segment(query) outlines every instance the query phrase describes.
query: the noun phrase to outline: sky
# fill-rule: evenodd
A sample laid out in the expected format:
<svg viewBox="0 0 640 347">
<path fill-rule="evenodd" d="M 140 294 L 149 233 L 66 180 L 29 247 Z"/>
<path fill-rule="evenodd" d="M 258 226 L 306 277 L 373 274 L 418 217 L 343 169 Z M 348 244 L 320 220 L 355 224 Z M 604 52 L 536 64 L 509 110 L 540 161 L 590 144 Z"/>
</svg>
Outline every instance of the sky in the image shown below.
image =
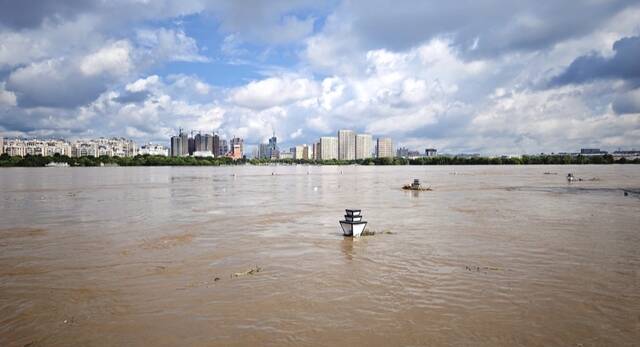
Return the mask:
<svg viewBox="0 0 640 347">
<path fill-rule="evenodd" d="M 215 0 L 95 0 L 0 0 L 0 135 L 5 137 L 80 138 L 123 136 L 142 142 L 166 143 L 180 129 L 243 137 L 249 146 L 266 141 L 274 132 L 282 146 L 310 143 L 343 129 L 393 138 L 395 146 L 419 150 L 430 147 L 449 153 L 515 154 L 574 151 L 587 146 L 606 150 L 640 148 L 640 1 L 606 0 L 557 1 L 538 0 L 504 1 L 369 0 L 365 1 Z"/>
</svg>

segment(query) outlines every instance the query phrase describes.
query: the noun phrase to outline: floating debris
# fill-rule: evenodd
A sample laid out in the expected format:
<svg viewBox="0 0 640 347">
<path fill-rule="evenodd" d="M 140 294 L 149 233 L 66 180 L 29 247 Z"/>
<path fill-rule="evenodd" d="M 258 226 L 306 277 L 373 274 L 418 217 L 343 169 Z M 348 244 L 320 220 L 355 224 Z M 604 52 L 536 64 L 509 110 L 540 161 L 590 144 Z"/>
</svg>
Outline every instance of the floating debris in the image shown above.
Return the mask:
<svg viewBox="0 0 640 347">
<path fill-rule="evenodd" d="M 255 266 L 246 271 L 242 272 L 238 272 L 234 273 L 231 277 L 238 277 L 250 275 L 253 275 L 262 271 L 262 268 Z"/>
<path fill-rule="evenodd" d="M 545 172 L 542 174 L 547 175 L 556 175 L 559 173 L 555 172 Z"/>
<path fill-rule="evenodd" d="M 370 236 L 388 234 L 395 234 L 395 233 L 387 229 L 379 231 L 367 229 L 366 229 L 359 235 L 364 236 Z"/>
<path fill-rule="evenodd" d="M 577 179 L 575 177 L 573 174 L 574 173 L 568 173 L 567 176 L 567 180 L 568 182 L 572 182 Z"/>
<path fill-rule="evenodd" d="M 466 270 L 471 272 L 474 271 L 479 272 L 480 270 L 484 270 L 499 271 L 503 270 L 503 269 L 496 267 L 489 267 L 485 266 L 483 267 L 471 265 L 467 265 L 466 267 L 465 265 Z"/>
</svg>

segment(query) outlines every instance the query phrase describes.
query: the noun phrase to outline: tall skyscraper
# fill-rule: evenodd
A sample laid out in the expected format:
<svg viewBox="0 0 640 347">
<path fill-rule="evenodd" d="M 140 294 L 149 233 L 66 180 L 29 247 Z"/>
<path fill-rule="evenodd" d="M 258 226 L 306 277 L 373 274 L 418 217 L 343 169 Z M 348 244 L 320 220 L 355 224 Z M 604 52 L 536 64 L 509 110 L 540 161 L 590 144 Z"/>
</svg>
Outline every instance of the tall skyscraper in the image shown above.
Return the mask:
<svg viewBox="0 0 640 347">
<path fill-rule="evenodd" d="M 320 143 L 319 141 L 320 151 L 320 159 L 325 160 L 338 159 L 338 137 L 320 137 Z"/>
<path fill-rule="evenodd" d="M 279 150 L 277 144 L 277 138 L 274 133 L 272 137 L 269 140 L 269 150 L 268 155 L 269 159 L 278 159 L 279 157 Z"/>
<path fill-rule="evenodd" d="M 179 139 L 180 137 L 180 156 L 189 156 L 189 137 L 187 133 L 182 132 L 182 130 L 180 130 Z"/>
<path fill-rule="evenodd" d="M 338 159 L 343 160 L 355 160 L 356 137 L 354 132 L 350 130 L 338 130 Z"/>
<path fill-rule="evenodd" d="M 372 136 L 369 134 L 357 134 L 356 136 L 355 155 L 355 159 L 363 159 L 370 158 L 372 154 L 372 144 L 373 146 Z"/>
<path fill-rule="evenodd" d="M 172 136 L 171 139 L 171 147 L 170 154 L 172 157 L 176 157 L 181 156 L 182 151 L 181 150 L 181 144 L 180 137 L 178 136 Z"/>
<path fill-rule="evenodd" d="M 313 158 L 311 159 L 318 160 L 320 159 L 320 143 L 318 142 L 313 144 Z"/>
<path fill-rule="evenodd" d="M 213 141 L 212 150 L 214 155 L 217 156 L 223 156 L 224 154 L 225 153 L 221 151 L 221 146 L 220 139 L 219 135 L 214 133 L 213 136 Z"/>
<path fill-rule="evenodd" d="M 210 152 L 215 155 L 215 153 L 213 150 L 213 140 L 214 138 L 212 134 L 205 134 L 204 137 L 204 146 L 203 150 L 207 152 Z"/>
<path fill-rule="evenodd" d="M 199 133 L 195 135 L 194 140 L 194 151 L 199 151 L 197 152 L 205 151 L 205 137 Z"/>
<path fill-rule="evenodd" d="M 378 138 L 377 140 L 376 151 L 376 157 L 379 158 L 392 157 L 394 156 L 393 149 L 393 143 L 391 138 Z"/>
</svg>

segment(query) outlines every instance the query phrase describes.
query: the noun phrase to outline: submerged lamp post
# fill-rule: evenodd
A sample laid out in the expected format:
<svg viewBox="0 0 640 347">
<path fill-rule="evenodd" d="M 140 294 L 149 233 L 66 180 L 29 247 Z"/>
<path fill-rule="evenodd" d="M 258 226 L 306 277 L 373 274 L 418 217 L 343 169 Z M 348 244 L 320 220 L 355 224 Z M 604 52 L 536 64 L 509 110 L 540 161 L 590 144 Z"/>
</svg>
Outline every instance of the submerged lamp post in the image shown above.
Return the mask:
<svg viewBox="0 0 640 347">
<path fill-rule="evenodd" d="M 345 221 L 344 219 L 339 222 L 342 228 L 343 232 L 345 236 L 351 236 L 356 237 L 361 235 L 364 230 L 366 226 L 367 222 L 362 220 L 362 215 L 360 209 L 346 209 Z"/>
</svg>

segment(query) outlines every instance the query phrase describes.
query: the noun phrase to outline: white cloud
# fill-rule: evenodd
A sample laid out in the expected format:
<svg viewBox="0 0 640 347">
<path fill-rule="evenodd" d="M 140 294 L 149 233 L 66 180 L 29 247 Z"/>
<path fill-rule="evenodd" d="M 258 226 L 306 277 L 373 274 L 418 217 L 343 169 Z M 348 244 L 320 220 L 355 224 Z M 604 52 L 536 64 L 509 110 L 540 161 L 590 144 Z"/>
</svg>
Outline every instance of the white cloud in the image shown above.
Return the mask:
<svg viewBox="0 0 640 347">
<path fill-rule="evenodd" d="M 129 42 L 125 40 L 120 40 L 103 47 L 97 51 L 88 55 L 81 60 L 80 65 L 80 71 L 88 76 L 106 73 L 119 76 L 127 76 L 133 68 L 133 63 L 131 59 L 131 54 L 132 48 Z"/>
<path fill-rule="evenodd" d="M 145 58 L 157 62 L 172 61 L 195 62 L 206 62 L 210 60 L 199 53 L 199 48 L 196 41 L 192 38 L 188 36 L 181 30 L 175 30 L 163 28 L 153 30 L 147 29 L 137 31 L 137 41 L 139 45 L 147 50 Z"/>
<path fill-rule="evenodd" d="M 6 82 L 2 82 L 1 84 L 0 82 L 0 106 L 16 106 L 17 104 L 16 97 L 15 93 L 6 90 L 5 87 Z"/>
<path fill-rule="evenodd" d="M 237 88 L 230 93 L 230 100 L 238 105 L 255 109 L 263 109 L 275 106 L 284 106 L 293 102 L 317 96 L 319 88 L 316 82 L 310 79 L 290 76 L 280 76 L 276 77 L 271 77 L 261 80 L 253 81 L 242 87 Z"/>
</svg>

